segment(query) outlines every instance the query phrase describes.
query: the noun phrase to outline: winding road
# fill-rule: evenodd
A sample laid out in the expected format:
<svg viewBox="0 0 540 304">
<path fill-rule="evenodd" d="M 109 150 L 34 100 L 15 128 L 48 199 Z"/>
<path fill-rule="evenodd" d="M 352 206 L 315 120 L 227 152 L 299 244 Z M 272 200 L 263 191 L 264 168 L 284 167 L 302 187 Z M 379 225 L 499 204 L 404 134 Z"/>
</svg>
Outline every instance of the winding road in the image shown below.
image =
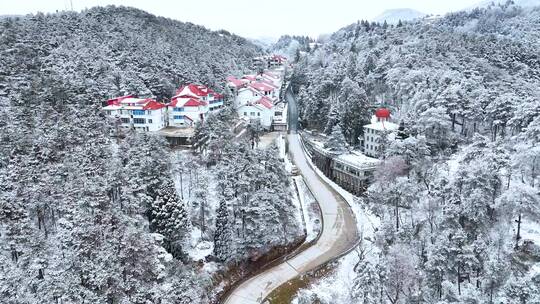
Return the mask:
<svg viewBox="0 0 540 304">
<path fill-rule="evenodd" d="M 226 304 L 243 304 L 260 303 L 276 288 L 299 275 L 307 272 L 321 265 L 346 252 L 355 245 L 359 237 L 354 216 L 350 207 L 339 194 L 323 181 L 309 165 L 303 150 L 297 131 L 298 116 L 295 98 L 289 88 L 285 93 L 289 106 L 289 127 L 290 133 L 288 137 L 289 149 L 292 160 L 299 170 L 320 206 L 323 220 L 323 227 L 320 237 L 317 242 L 288 260 L 280 264 L 268 269 L 244 282 L 231 292 L 224 302 Z"/>
</svg>

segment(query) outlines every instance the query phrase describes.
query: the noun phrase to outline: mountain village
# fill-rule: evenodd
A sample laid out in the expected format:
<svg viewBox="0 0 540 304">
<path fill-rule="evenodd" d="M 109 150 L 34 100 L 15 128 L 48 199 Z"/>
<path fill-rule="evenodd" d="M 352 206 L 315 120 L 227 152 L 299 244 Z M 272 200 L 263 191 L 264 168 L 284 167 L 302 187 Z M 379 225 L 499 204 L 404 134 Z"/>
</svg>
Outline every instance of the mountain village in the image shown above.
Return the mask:
<svg viewBox="0 0 540 304">
<path fill-rule="evenodd" d="M 274 2 L 265 6 L 190 1 L 159 3 L 140 1 L 117 6 L 105 0 L 71 4 L 71 9 L 63 10 L 53 1 L 5 1 L 0 4 L 0 110 L 2 114 L 0 156 L 0 303 L 191 304 L 379 304 L 442 303 L 509 304 L 540 303 L 540 61 L 539 56 L 540 0 L 492 0 L 466 8 L 457 2 L 418 3 L 409 8 L 393 9 L 391 1 L 318 5 L 308 2 Z M 375 19 L 367 14 L 378 6 L 388 10 Z"/>
<path fill-rule="evenodd" d="M 119 135 L 130 129 L 140 132 L 155 132 L 165 137 L 172 145 L 190 147 L 196 124 L 203 122 L 209 114 L 220 110 L 230 102 L 224 96 L 205 85 L 191 83 L 180 87 L 168 103 L 159 102 L 151 98 L 141 98 L 131 95 L 113 98 L 106 101 L 103 111 L 114 120 L 116 129 L 115 134 Z M 235 131 L 240 136 L 245 132 L 245 128 L 249 125 L 262 131 L 280 133 L 288 130 L 287 122 L 288 108 L 283 92 L 286 88 L 285 76 L 290 65 L 284 56 L 274 54 L 253 58 L 253 65 L 257 73 L 247 74 L 240 77 L 227 76 L 225 87 L 232 99 L 230 103 L 238 115 L 240 128 Z M 380 108 L 375 111 L 370 124 L 364 126 L 364 135 L 359 140 L 360 148 L 336 152 L 327 142 L 327 135 L 317 134 L 307 131 L 302 134 L 306 149 L 316 166 L 329 178 L 345 189 L 355 194 L 361 194 L 366 190 L 380 161 L 382 145 L 389 140 L 394 140 L 401 126 L 392 122 L 390 110 L 384 108 Z"/>
<path fill-rule="evenodd" d="M 217 93 L 206 85 L 200 84 L 187 84 L 179 88 L 168 103 L 159 102 L 151 98 L 140 98 L 130 95 L 108 99 L 102 110 L 115 121 L 115 134 L 119 135 L 129 129 L 145 132 L 156 132 L 166 137 L 172 144 L 188 146 L 191 144 L 190 140 L 194 133 L 194 128 L 197 123 L 204 121 L 207 115 L 222 108 L 224 104 L 224 95 Z M 273 55 L 254 58 L 253 63 L 261 73 L 246 75 L 239 78 L 232 76 L 227 77 L 226 89 L 230 91 L 233 98 L 232 104 L 244 123 L 259 124 L 262 129 L 269 131 L 286 131 L 286 107 L 280 96 L 287 61 L 285 57 L 278 55 Z"/>
</svg>

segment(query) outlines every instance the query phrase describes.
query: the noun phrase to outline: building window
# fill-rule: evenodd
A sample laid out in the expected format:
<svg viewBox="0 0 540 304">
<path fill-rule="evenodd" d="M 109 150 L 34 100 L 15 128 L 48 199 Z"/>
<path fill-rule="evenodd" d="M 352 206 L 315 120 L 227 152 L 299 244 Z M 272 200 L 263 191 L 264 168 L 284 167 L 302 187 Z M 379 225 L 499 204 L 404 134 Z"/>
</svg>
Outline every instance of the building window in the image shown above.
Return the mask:
<svg viewBox="0 0 540 304">
<path fill-rule="evenodd" d="M 146 123 L 146 119 L 142 118 L 134 118 L 133 120 L 134 124 L 144 124 Z"/>
<path fill-rule="evenodd" d="M 177 120 L 183 120 L 184 119 L 184 115 L 174 115 L 174 119 Z"/>
<path fill-rule="evenodd" d="M 176 107 L 172 110 L 175 112 L 184 112 L 184 108 L 182 107 Z"/>
<path fill-rule="evenodd" d="M 148 119 L 148 123 L 151 124 L 152 123 L 152 119 Z"/>
<path fill-rule="evenodd" d="M 130 121 L 130 119 L 128 118 L 121 118 L 121 122 L 124 123 L 129 123 Z"/>
<path fill-rule="evenodd" d="M 251 112 L 250 115 L 253 116 L 255 115 L 255 112 Z"/>
<path fill-rule="evenodd" d="M 247 112 L 244 112 L 244 116 L 247 116 Z"/>
<path fill-rule="evenodd" d="M 145 115 L 145 110 L 133 110 L 133 115 Z"/>
<path fill-rule="evenodd" d="M 260 117 L 260 112 L 258 112 L 257 115 L 258 116 Z"/>
</svg>

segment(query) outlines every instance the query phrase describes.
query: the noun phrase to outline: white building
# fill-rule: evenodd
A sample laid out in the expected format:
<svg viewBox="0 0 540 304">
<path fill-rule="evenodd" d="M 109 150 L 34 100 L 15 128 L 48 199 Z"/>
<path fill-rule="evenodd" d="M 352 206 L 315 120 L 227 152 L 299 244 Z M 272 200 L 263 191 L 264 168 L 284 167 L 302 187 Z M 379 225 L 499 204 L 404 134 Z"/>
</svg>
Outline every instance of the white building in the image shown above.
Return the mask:
<svg viewBox="0 0 540 304">
<path fill-rule="evenodd" d="M 246 75 L 239 79 L 232 76 L 227 78 L 227 85 L 233 95 L 235 96 L 233 104 L 239 116 L 252 121 L 256 120 L 259 121 L 262 127 L 269 130 L 273 128 L 274 125 L 278 125 L 282 129 L 282 120 L 287 119 L 282 117 L 283 111 L 278 111 L 280 117 L 276 120 L 276 112 L 275 105 L 279 103 L 279 96 L 283 73 L 279 71 L 265 71 L 258 74 Z M 266 61 L 273 57 L 267 56 Z"/>
<path fill-rule="evenodd" d="M 247 103 L 237 108 L 237 111 L 240 117 L 243 117 L 252 121 L 259 121 L 261 126 L 265 129 L 270 129 L 272 125 L 274 116 L 274 105 L 272 100 L 267 97 L 263 96 L 254 102 Z"/>
<path fill-rule="evenodd" d="M 133 128 L 138 131 L 157 131 L 165 127 L 167 122 L 167 115 L 166 117 L 167 110 L 165 105 L 149 98 L 144 99 L 131 96 L 124 96 L 107 100 L 107 105 L 101 109 L 110 117 L 116 119 L 118 127 L 125 129 Z"/>
<path fill-rule="evenodd" d="M 211 89 L 206 86 L 202 85 L 192 84 L 186 85 L 188 86 L 183 86 L 177 90 L 176 95 L 172 98 L 185 97 L 191 97 L 207 103 L 208 103 L 208 110 L 214 110 L 223 107 L 223 95 L 216 93 Z"/>
<path fill-rule="evenodd" d="M 273 119 L 272 128 L 275 131 L 287 131 L 288 108 L 286 103 L 279 103 L 274 106 L 274 115 Z"/>
<path fill-rule="evenodd" d="M 263 94 L 252 88 L 248 87 L 246 88 L 241 88 L 238 92 L 235 98 L 234 103 L 235 108 L 238 108 L 242 106 L 247 104 L 252 103 L 263 97 Z"/>
<path fill-rule="evenodd" d="M 196 122 L 204 120 L 209 111 L 212 111 L 223 107 L 223 95 L 216 93 L 209 88 L 203 85 L 190 84 L 179 89 L 178 88 L 176 96 L 172 97 L 171 102 L 167 105 L 168 109 L 168 126 L 175 127 L 188 127 L 193 126 Z"/>
<path fill-rule="evenodd" d="M 204 120 L 206 115 L 209 111 L 209 106 L 208 102 L 202 101 L 193 97 L 181 97 L 175 96 L 167 106 L 168 108 L 168 126 L 175 127 L 184 127 L 193 126 L 196 122 Z"/>
<path fill-rule="evenodd" d="M 243 88 L 246 88 L 250 81 L 245 79 L 238 79 L 234 76 L 230 76 L 226 78 L 227 82 L 227 86 L 233 95 L 235 96 L 237 95 L 239 90 Z"/>
<path fill-rule="evenodd" d="M 391 139 L 395 137 L 395 134 L 399 127 L 399 125 L 390 122 L 390 110 L 383 108 L 376 110 L 374 118 L 371 124 L 364 126 L 364 153 L 368 156 L 378 158 L 381 156 L 380 146 L 383 139 L 383 135 L 388 137 L 385 139 Z"/>
<path fill-rule="evenodd" d="M 279 55 L 273 54 L 275 55 L 257 57 L 253 59 L 253 62 L 255 67 L 266 68 L 274 68 L 279 67 L 285 65 L 288 61 L 286 57 L 281 55 Z"/>
</svg>

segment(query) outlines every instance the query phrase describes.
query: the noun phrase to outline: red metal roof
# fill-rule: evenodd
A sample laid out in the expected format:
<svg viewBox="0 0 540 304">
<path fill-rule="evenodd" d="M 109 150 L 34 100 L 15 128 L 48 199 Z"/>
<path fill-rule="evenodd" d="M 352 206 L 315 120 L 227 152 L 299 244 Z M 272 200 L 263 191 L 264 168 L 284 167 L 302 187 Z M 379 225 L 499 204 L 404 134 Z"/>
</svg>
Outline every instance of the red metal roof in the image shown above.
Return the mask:
<svg viewBox="0 0 540 304">
<path fill-rule="evenodd" d="M 376 110 L 375 114 L 377 118 L 389 118 L 390 116 L 390 111 L 388 109 L 384 108 L 379 108 L 381 109 Z"/>
<path fill-rule="evenodd" d="M 203 106 L 208 104 L 203 101 L 200 101 L 194 98 L 191 98 L 182 106 L 186 107 L 188 107 Z"/>
<path fill-rule="evenodd" d="M 251 87 L 259 91 L 264 91 L 268 92 L 269 91 L 273 91 L 275 88 L 265 83 L 261 82 L 255 82 L 249 85 L 251 86 Z"/>
<path fill-rule="evenodd" d="M 234 86 L 239 87 L 243 86 L 244 84 L 245 83 L 240 80 L 235 78 L 236 77 L 231 76 L 227 77 L 227 81 L 233 84 Z"/>
<path fill-rule="evenodd" d="M 143 106 L 143 110 L 158 110 L 164 108 L 166 105 L 162 103 L 156 102 L 158 101 L 152 100 L 151 99 Z"/>
<path fill-rule="evenodd" d="M 241 78 L 244 79 L 246 79 L 250 81 L 256 81 L 256 76 L 254 75 L 245 75 Z"/>
<path fill-rule="evenodd" d="M 273 104 L 272 100 L 266 97 L 262 97 L 262 98 L 255 102 L 255 104 L 259 104 L 263 106 L 268 109 L 272 109 L 274 105 Z"/>
<path fill-rule="evenodd" d="M 176 91 L 177 95 L 182 93 L 183 90 L 187 88 L 190 92 L 196 96 L 203 97 L 201 96 L 206 96 L 210 94 L 215 92 L 209 88 L 208 87 L 203 85 L 190 84 L 186 86 L 183 86 Z"/>
<path fill-rule="evenodd" d="M 274 88 L 275 88 L 279 87 L 272 82 L 267 80 L 266 80 L 261 80 L 261 82 L 270 86 Z"/>
</svg>

